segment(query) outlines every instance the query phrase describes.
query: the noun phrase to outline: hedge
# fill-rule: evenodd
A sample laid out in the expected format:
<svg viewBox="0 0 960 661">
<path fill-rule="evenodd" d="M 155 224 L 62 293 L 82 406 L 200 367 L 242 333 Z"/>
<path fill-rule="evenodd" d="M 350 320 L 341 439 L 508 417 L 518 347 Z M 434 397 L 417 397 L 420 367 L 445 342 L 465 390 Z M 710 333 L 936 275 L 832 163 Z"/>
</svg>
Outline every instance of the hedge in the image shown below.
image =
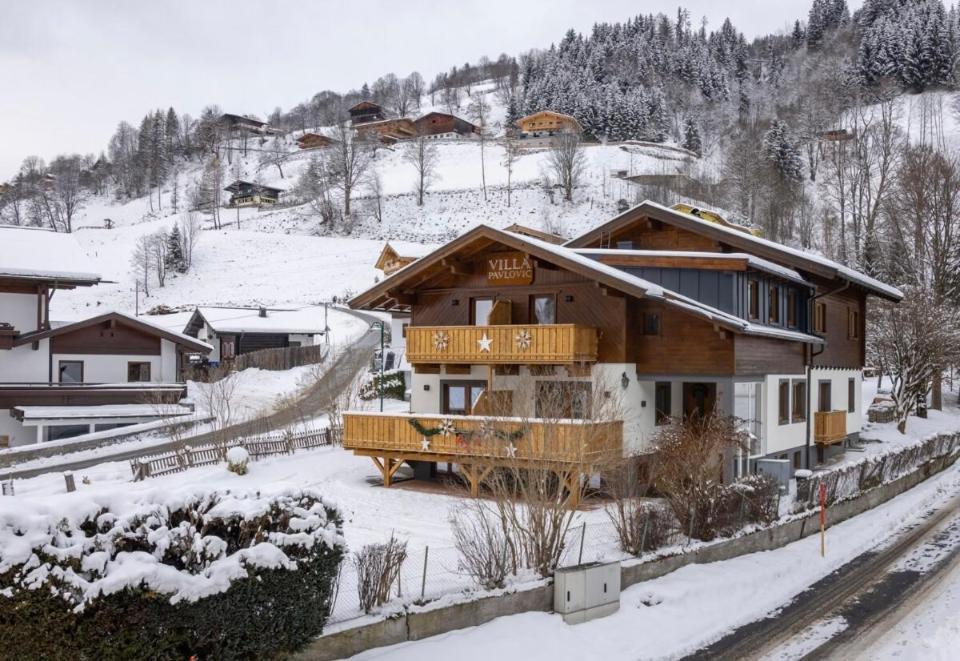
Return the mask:
<svg viewBox="0 0 960 661">
<path fill-rule="evenodd" d="M 313 492 L 295 491 L 267 498 L 216 493 L 192 496 L 171 505 L 155 500 L 130 506 L 88 508 L 78 516 L 58 519 L 49 512 L 19 512 L 0 510 L 0 642 L 4 654 L 14 652 L 18 658 L 51 659 L 249 659 L 274 658 L 296 650 L 322 632 L 331 607 L 339 567 L 344 552 L 338 511 Z"/>
</svg>

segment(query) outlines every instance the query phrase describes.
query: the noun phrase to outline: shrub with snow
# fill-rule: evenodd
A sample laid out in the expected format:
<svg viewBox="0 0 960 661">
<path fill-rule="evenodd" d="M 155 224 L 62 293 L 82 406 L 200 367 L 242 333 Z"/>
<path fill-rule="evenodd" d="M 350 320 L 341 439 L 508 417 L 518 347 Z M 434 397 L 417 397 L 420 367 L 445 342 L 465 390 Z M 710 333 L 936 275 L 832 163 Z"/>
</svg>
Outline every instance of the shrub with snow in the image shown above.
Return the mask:
<svg viewBox="0 0 960 661">
<path fill-rule="evenodd" d="M 226 452 L 227 467 L 229 471 L 239 475 L 245 475 L 248 471 L 247 467 L 250 459 L 249 454 L 246 449 L 240 446 L 234 446 Z"/>
<path fill-rule="evenodd" d="M 172 493 L 151 492 L 133 500 L 119 491 L 115 497 L 74 495 L 45 504 L 13 497 L 0 500 L 0 640 L 24 658 L 206 658 L 271 658 L 293 650 L 321 633 L 330 610 L 333 586 L 344 551 L 339 512 L 316 492 L 307 490 L 289 490 L 271 494 L 202 492 Z"/>
</svg>

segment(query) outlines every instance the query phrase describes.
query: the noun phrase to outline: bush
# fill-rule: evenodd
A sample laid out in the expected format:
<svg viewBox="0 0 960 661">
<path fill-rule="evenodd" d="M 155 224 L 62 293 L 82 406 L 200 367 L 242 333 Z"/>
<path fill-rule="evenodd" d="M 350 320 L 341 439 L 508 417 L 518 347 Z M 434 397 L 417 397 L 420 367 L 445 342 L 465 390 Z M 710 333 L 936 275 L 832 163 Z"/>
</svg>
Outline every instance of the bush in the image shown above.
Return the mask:
<svg viewBox="0 0 960 661">
<path fill-rule="evenodd" d="M 245 475 L 248 471 L 248 465 L 250 458 L 249 454 L 246 449 L 240 446 L 233 446 L 226 452 L 227 470 L 238 475 Z"/>
<path fill-rule="evenodd" d="M 491 511 L 483 501 L 476 499 L 462 507 L 451 516 L 454 544 L 459 554 L 459 569 L 470 575 L 481 588 L 489 590 L 503 587 L 508 574 L 515 573 L 516 569 L 512 562 L 513 555 L 510 551 L 507 535 L 503 528 L 502 520 Z"/>
<path fill-rule="evenodd" d="M 407 544 L 392 537 L 385 544 L 369 544 L 353 555 L 357 573 L 357 582 L 359 602 L 365 613 L 370 613 L 373 609 L 382 605 L 389 601 L 392 588 L 398 577 L 403 564 L 407 556 Z"/>
<path fill-rule="evenodd" d="M 194 656 L 204 659 L 270 658 L 293 651 L 321 633 L 330 611 L 334 584 L 343 552 L 339 513 L 311 491 L 291 491 L 271 496 L 210 493 L 179 497 L 152 493 L 139 500 L 120 500 L 107 506 L 93 500 L 59 500 L 49 507 L 7 499 L 0 506 L 0 636 L 5 650 L 14 650 L 22 658 L 67 659 L 184 659 Z"/>
<path fill-rule="evenodd" d="M 384 374 L 383 379 L 383 394 L 384 398 L 391 399 L 404 400 L 405 396 L 405 384 L 403 376 L 400 372 L 389 372 Z M 380 374 L 375 374 L 372 379 L 363 384 L 360 390 L 360 399 L 368 401 L 380 398 Z"/>
</svg>

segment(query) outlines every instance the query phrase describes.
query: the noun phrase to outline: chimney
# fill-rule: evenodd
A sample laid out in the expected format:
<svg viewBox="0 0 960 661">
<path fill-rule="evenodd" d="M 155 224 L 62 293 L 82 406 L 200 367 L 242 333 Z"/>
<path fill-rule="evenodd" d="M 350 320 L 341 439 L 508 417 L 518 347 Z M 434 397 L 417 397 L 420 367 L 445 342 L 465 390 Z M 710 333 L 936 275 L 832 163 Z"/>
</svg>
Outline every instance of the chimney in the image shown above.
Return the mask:
<svg viewBox="0 0 960 661">
<path fill-rule="evenodd" d="M 264 318 L 268 317 L 267 316 L 267 310 L 265 307 L 261 306 L 260 308 L 259 306 L 259 317 Z"/>
</svg>

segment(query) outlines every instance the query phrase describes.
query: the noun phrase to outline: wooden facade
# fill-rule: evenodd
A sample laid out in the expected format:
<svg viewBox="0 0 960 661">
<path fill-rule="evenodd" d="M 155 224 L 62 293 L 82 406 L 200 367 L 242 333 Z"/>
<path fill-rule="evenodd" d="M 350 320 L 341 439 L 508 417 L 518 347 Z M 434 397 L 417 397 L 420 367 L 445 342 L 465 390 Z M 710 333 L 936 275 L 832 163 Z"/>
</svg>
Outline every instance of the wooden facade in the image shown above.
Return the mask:
<svg viewBox="0 0 960 661">
<path fill-rule="evenodd" d="M 431 112 L 415 120 L 414 124 L 417 135 L 428 136 L 438 136 L 454 134 L 466 137 L 471 137 L 480 133 L 481 128 L 468 121 L 448 113 L 436 112 Z"/>
<path fill-rule="evenodd" d="M 387 144 L 412 138 L 417 135 L 417 130 L 413 120 L 406 118 L 395 118 L 366 122 L 355 127 L 358 137 L 364 139 L 376 139 Z"/>
<path fill-rule="evenodd" d="M 522 133 L 532 135 L 540 134 L 569 133 L 581 134 L 582 129 L 578 121 L 571 115 L 545 110 L 528 115 L 517 120 L 516 125 Z"/>
<path fill-rule="evenodd" d="M 407 331 L 406 342 L 407 360 L 414 365 L 427 363 L 444 364 L 570 364 L 596 361 L 598 341 L 596 329 L 573 324 L 531 325 L 509 325 L 460 326 L 410 326 Z"/>
<path fill-rule="evenodd" d="M 334 140 L 324 135 L 316 133 L 308 132 L 295 139 L 300 150 L 321 149 L 331 146 L 334 142 Z"/>
<path fill-rule="evenodd" d="M 386 118 L 384 108 L 378 104 L 370 101 L 362 101 L 349 108 L 348 111 L 351 121 L 354 126 L 365 123 L 371 122 L 380 121 Z"/>
<path fill-rule="evenodd" d="M 847 437 L 848 431 L 846 427 L 847 412 L 843 410 L 834 410 L 836 411 L 814 412 L 814 434 L 817 445 L 829 445 L 841 442 Z"/>
</svg>

